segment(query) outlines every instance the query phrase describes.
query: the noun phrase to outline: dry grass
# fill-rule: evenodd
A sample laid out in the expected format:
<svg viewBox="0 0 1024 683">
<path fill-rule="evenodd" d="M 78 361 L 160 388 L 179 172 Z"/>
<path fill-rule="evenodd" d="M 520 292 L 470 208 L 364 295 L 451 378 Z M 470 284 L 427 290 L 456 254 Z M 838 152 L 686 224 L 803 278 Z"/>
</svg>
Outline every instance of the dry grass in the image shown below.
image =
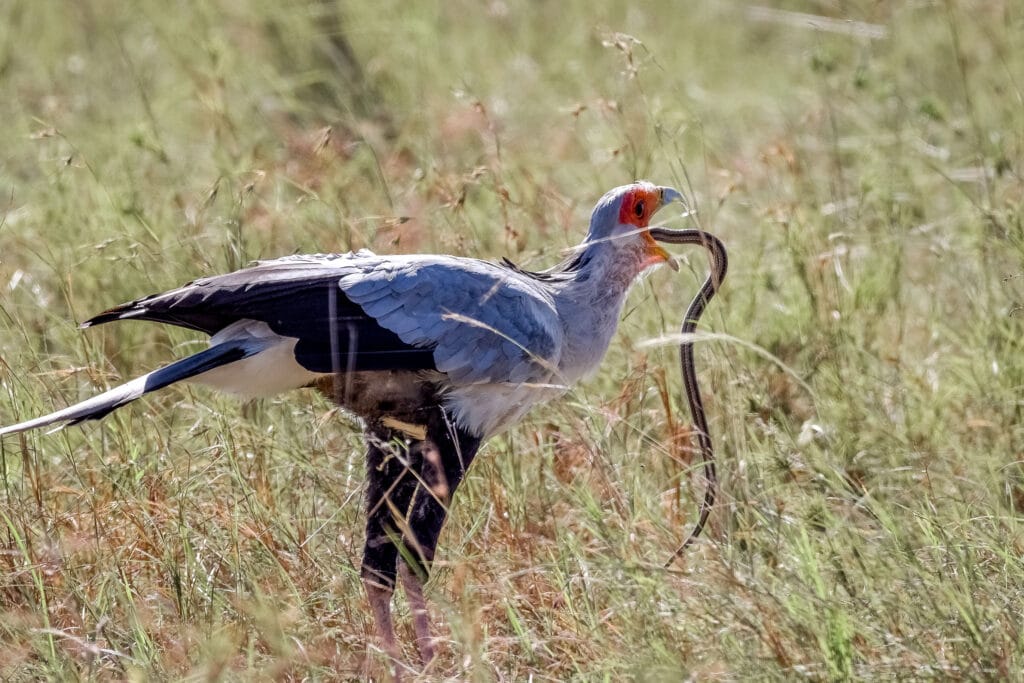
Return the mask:
<svg viewBox="0 0 1024 683">
<path fill-rule="evenodd" d="M 705 325 L 726 336 L 703 344 L 697 355 L 725 480 L 709 538 L 670 573 L 659 569 L 693 520 L 700 491 L 688 477 L 691 455 L 677 446 L 687 421 L 680 396 L 667 413 L 661 394 L 679 392 L 673 349 L 643 344 L 674 329 L 706 263 L 691 253 L 689 275 L 658 272 L 637 287 L 599 377 L 489 444 L 457 498 L 429 593 L 446 643 L 423 679 L 494 680 L 1016 678 L 1024 666 L 1024 420 L 1024 92 L 1024 15 L 1018 3 L 952 0 L 930 3 L 792 1 L 761 10 L 735 1 L 627 3 L 596 10 L 585 2 L 301 3 L 231 0 L 207 4 L 12 1 L 0 6 L 0 395 L 0 424 L 43 413 L 197 348 L 192 334 L 133 322 L 80 333 L 74 323 L 115 303 L 265 257 L 300 251 L 436 251 L 511 257 L 528 265 L 549 264 L 582 236 L 589 206 L 604 190 L 637 177 L 692 187 L 701 219 L 730 246 L 731 274 Z M 91 426 L 3 440 L 0 449 L 0 679 L 356 679 L 381 672 L 360 584 L 362 462 L 357 428 L 307 392 L 243 406 L 199 388 L 173 387 Z"/>
</svg>

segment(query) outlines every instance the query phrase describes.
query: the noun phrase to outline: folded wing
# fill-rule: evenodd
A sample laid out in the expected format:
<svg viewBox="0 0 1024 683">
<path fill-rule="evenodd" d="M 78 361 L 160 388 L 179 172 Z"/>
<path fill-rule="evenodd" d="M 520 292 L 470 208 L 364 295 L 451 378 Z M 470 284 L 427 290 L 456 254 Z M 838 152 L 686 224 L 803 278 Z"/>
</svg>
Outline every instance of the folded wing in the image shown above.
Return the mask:
<svg viewBox="0 0 1024 683">
<path fill-rule="evenodd" d="M 434 370 L 446 373 L 454 384 L 544 382 L 551 381 L 560 355 L 562 332 L 555 308 L 543 285 L 506 267 L 472 259 L 432 256 L 377 256 L 365 250 L 356 253 L 284 257 L 223 275 L 199 279 L 180 288 L 120 305 L 83 323 L 83 327 L 124 319 L 149 320 L 177 325 L 214 335 L 242 320 L 265 322 L 277 335 L 296 339 L 295 358 L 306 370 L 319 373 L 372 370 Z"/>
</svg>

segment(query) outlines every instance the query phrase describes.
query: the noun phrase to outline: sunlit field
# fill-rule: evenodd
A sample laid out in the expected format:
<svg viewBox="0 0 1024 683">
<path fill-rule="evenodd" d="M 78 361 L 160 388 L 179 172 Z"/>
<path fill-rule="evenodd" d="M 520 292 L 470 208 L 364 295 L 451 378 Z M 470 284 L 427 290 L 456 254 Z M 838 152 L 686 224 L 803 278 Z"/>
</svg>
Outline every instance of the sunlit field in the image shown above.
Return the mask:
<svg viewBox="0 0 1024 683">
<path fill-rule="evenodd" d="M 696 359 L 719 457 L 720 498 L 705 537 L 668 570 L 662 568 L 695 520 L 703 488 L 672 338 L 708 266 L 702 250 L 675 246 L 681 270 L 656 269 L 635 286 L 601 372 L 487 444 L 455 499 L 428 591 L 440 653 L 425 671 L 417 663 L 407 604 L 399 592 L 395 615 L 411 681 L 1020 679 L 1024 661 L 1024 7 L 1010 0 L 788 0 L 768 8 L 730 0 L 595 3 L 524 0 L 404 2 L 226 0 L 210 3 L 6 0 L 0 6 L 0 426 L 49 412 L 205 347 L 205 339 L 181 329 L 134 321 L 80 331 L 77 323 L 115 304 L 265 258 L 304 252 L 450 253 L 548 267 L 583 238 L 592 204 L 608 189 L 641 178 L 687 191 L 697 215 L 658 214 L 669 227 L 703 227 L 724 239 L 731 272 L 702 322 Z M 183 383 L 147 397 L 97 423 L 3 438 L 0 444 L 0 680 L 355 680 L 386 675 L 359 575 L 363 535 L 363 450 L 359 425 L 312 390 L 246 403 Z"/>
</svg>

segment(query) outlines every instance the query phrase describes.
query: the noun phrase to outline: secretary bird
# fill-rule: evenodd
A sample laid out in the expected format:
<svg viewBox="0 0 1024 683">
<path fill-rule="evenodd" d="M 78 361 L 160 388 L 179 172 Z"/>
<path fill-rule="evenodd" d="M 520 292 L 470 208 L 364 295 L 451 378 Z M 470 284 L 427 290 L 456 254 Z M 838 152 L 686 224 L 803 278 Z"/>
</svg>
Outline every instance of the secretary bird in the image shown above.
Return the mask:
<svg viewBox="0 0 1024 683">
<path fill-rule="evenodd" d="M 73 424 L 100 418 L 145 394 L 186 379 L 240 395 L 265 396 L 300 387 L 316 387 L 364 423 L 367 454 L 367 520 L 361 573 L 383 649 L 398 661 L 390 604 L 397 578 L 401 577 L 412 611 L 417 646 L 424 664 L 435 655 L 423 590 L 451 498 L 483 442 L 521 418 L 532 406 L 562 394 L 575 382 L 596 370 L 611 341 L 630 285 L 647 269 L 661 263 L 675 264 L 649 232 L 649 220 L 658 209 L 683 197 L 677 190 L 640 181 L 608 191 L 595 206 L 585 240 L 567 260 L 547 270 L 532 273 L 511 264 L 440 255 L 377 255 L 364 249 L 354 253 L 288 256 L 226 274 L 198 279 L 183 287 L 119 305 L 82 323 L 83 328 L 118 320 L 145 320 L 182 326 L 211 335 L 209 348 L 70 407 L 1 429 L 0 436 L 55 424 Z"/>
</svg>

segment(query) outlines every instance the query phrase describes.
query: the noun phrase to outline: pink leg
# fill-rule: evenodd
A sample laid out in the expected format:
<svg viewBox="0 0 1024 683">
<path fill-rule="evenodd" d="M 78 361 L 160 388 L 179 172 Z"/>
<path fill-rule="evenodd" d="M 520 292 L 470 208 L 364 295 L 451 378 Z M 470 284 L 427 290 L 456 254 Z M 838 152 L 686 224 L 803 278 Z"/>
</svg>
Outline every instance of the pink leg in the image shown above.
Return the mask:
<svg viewBox="0 0 1024 683">
<path fill-rule="evenodd" d="M 369 579 L 364 579 L 364 584 L 375 623 L 378 637 L 384 650 L 391 660 L 389 668 L 395 681 L 401 681 L 400 669 L 401 663 L 401 655 L 395 638 L 390 606 L 393 590 L 385 587 Z"/>
<path fill-rule="evenodd" d="M 422 663 L 426 665 L 435 657 L 434 641 L 430 631 L 430 616 L 423 593 L 423 584 L 418 575 L 403 561 L 399 563 L 399 572 L 412 613 L 417 645 L 420 653 Z"/>
</svg>

